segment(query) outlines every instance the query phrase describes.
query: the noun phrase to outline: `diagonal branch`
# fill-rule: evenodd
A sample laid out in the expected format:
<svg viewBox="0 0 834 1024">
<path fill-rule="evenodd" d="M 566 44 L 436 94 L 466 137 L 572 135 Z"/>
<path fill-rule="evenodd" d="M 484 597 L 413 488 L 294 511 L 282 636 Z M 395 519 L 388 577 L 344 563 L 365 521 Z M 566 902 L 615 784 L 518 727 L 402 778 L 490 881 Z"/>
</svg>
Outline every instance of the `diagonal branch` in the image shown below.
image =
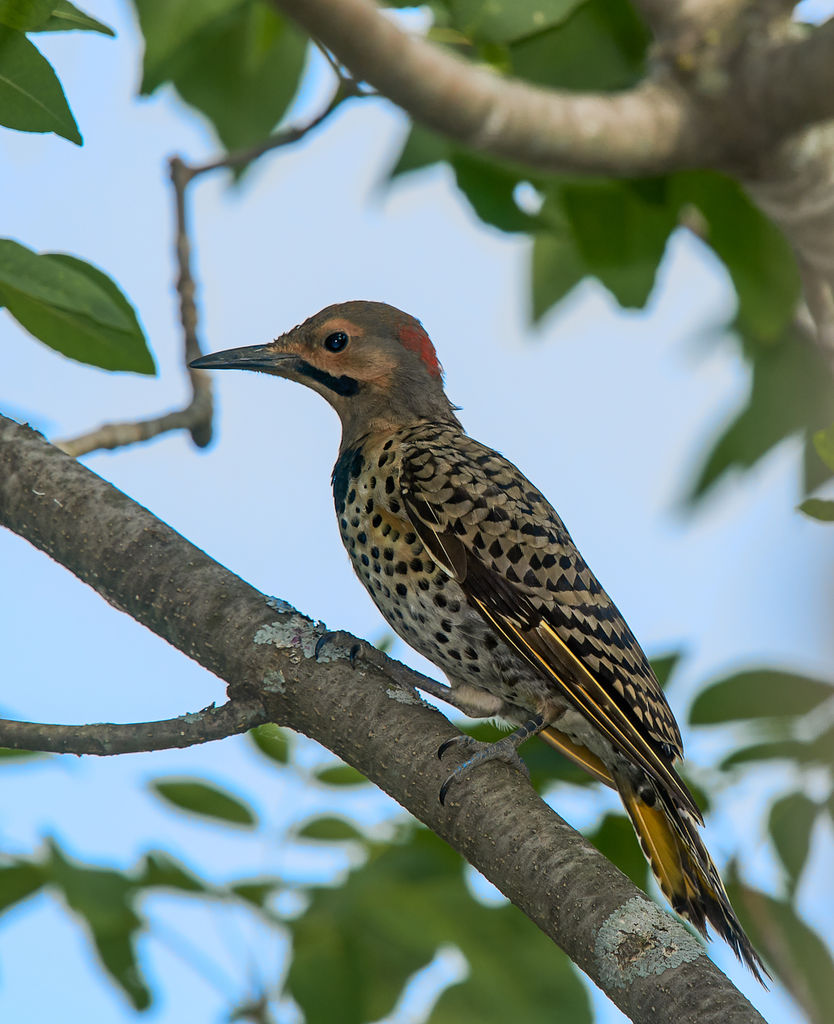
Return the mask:
<svg viewBox="0 0 834 1024">
<path fill-rule="evenodd" d="M 438 791 L 447 771 L 434 754 L 452 730 L 446 719 L 393 679 L 387 659 L 349 661 L 356 639 L 339 637 L 320 646 L 324 628 L 282 602 L 269 600 L 116 489 L 42 439 L 37 433 L 0 416 L 0 521 L 54 558 L 106 599 L 227 682 L 230 699 L 262 702 L 269 719 L 314 737 L 368 777 L 459 851 L 549 936 L 638 1024 L 674 1019 L 677 1024 L 762 1024 L 762 1018 L 711 962 L 682 924 L 663 912 L 544 803 L 519 773 L 493 761 L 441 806 Z"/>
</svg>

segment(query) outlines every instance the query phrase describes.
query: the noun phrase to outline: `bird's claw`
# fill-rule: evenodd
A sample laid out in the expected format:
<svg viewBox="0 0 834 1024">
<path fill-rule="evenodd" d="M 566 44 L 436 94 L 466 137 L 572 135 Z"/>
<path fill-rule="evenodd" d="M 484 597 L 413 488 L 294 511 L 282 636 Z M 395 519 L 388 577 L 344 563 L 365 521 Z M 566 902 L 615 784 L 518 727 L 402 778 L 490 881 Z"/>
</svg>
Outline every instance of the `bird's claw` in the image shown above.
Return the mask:
<svg viewBox="0 0 834 1024">
<path fill-rule="evenodd" d="M 449 789 L 453 782 L 458 781 L 475 768 L 489 761 L 498 760 L 505 762 L 520 771 L 529 779 L 529 770 L 517 751 L 517 737 L 512 734 L 492 743 L 484 743 L 464 734 L 449 739 L 441 745 L 437 752 L 440 759 L 451 746 L 458 745 L 477 748 L 475 753 L 452 772 L 441 787 L 439 794 L 439 803 L 444 804 Z"/>
<path fill-rule="evenodd" d="M 314 650 L 314 657 L 317 662 L 319 660 L 321 652 L 326 643 L 332 638 L 333 633 L 329 631 L 324 631 L 316 642 Z"/>
<path fill-rule="evenodd" d="M 479 743 L 474 738 L 466 734 L 461 733 L 453 737 L 441 744 L 437 751 L 437 755 L 438 759 L 442 759 L 447 750 L 454 746 L 470 746 Z"/>
<path fill-rule="evenodd" d="M 325 630 L 317 640 L 314 649 L 314 659 L 319 662 L 321 653 L 326 644 L 331 641 L 341 639 L 341 634 L 337 631 Z M 356 662 L 362 651 L 362 645 L 356 641 L 351 647 L 348 654 L 348 658 L 351 668 L 356 669 Z"/>
</svg>

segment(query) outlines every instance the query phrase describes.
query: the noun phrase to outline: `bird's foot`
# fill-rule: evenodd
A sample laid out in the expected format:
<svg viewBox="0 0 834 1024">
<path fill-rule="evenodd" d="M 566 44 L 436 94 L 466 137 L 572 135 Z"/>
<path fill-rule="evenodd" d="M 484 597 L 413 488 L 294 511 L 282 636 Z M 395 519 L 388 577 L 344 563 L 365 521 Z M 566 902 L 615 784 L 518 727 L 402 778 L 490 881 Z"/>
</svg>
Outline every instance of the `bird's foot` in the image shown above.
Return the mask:
<svg viewBox="0 0 834 1024">
<path fill-rule="evenodd" d="M 512 733 L 495 742 L 485 743 L 463 734 L 454 737 L 441 745 L 437 752 L 440 759 L 453 746 L 461 746 L 468 749 L 475 749 L 475 753 L 455 769 L 442 785 L 439 795 L 440 801 L 443 805 L 450 786 L 461 779 L 475 768 L 489 761 L 499 760 L 511 765 L 520 771 L 529 779 L 529 770 L 518 754 L 518 747 L 527 739 L 541 731 L 545 724 L 543 717 L 538 715 Z"/>
<path fill-rule="evenodd" d="M 343 657 L 342 651 L 336 652 L 334 656 L 324 656 L 324 648 L 331 643 L 337 643 L 345 646 L 345 640 L 353 641 L 350 635 L 342 631 L 335 631 L 325 630 L 317 640 L 314 650 L 314 657 L 316 661 L 331 661 Z M 347 655 L 351 668 L 355 668 L 357 659 L 362 655 L 362 645 L 354 640 L 349 648 Z"/>
</svg>

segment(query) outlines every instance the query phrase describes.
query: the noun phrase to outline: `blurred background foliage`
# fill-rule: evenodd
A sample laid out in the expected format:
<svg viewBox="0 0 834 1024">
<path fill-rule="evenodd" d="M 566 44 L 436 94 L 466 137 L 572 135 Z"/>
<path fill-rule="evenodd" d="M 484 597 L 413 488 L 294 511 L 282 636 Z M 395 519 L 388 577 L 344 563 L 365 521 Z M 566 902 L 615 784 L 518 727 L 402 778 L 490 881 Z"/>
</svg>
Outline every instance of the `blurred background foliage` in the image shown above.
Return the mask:
<svg viewBox="0 0 834 1024">
<path fill-rule="evenodd" d="M 337 1021 L 355 1024 L 381 1019 L 409 997 L 417 1006 L 413 977 L 454 946 L 464 958 L 422 1014 L 431 1024 L 554 1019 L 580 1024 L 593 1018 L 585 984 L 568 960 L 509 905 L 479 891 L 461 860 L 418 823 L 397 816 L 386 828 L 369 829 L 348 814 L 300 819 L 278 839 L 285 848 L 348 850 L 350 870 L 329 884 L 302 884 L 277 872 L 212 884 L 162 850 L 151 850 L 128 872 L 77 862 L 53 838 L 37 854 L 0 860 L 0 908 L 4 912 L 44 889 L 59 897 L 89 938 L 102 968 L 138 1011 L 150 1007 L 156 995 L 137 955 L 137 936 L 156 927 L 149 896 L 162 890 L 188 900 L 234 903 L 285 939 L 285 962 L 251 1002 L 229 1006 L 229 1019 L 267 1021 L 289 997 L 310 1023 Z M 704 452 L 687 497 L 695 504 L 730 471 L 746 470 L 790 436 L 804 440 L 802 513 L 826 522 L 834 519 L 834 503 L 823 494 L 834 469 L 834 398 L 831 376 L 798 319 L 799 277 L 789 245 L 734 181 L 716 172 L 695 170 L 649 179 L 592 179 L 530 173 L 465 150 L 414 124 L 389 174 L 394 179 L 442 162 L 451 168 L 461 198 L 486 225 L 531 238 L 528 288 L 531 318 L 540 318 L 588 276 L 597 279 L 624 308 L 640 308 L 648 301 L 670 234 L 684 226 L 711 248 L 733 280 L 739 304 L 725 342 L 739 347 L 751 370 L 748 398 Z M 728 886 L 743 923 L 774 974 L 813 1024 L 830 1021 L 834 976 L 830 944 L 803 921 L 794 901 L 816 829 L 834 816 L 834 706 L 831 683 L 762 665 L 703 686 L 688 711 L 688 725 L 717 735 L 716 762 L 688 779 L 706 811 L 765 764 L 781 766 L 785 785 L 767 811 L 766 829 L 782 876 L 772 892 L 754 890 L 731 865 Z M 262 0 L 133 0 L 145 43 L 140 93 L 172 84 L 184 103 L 183 116 L 202 116 L 228 151 L 260 143 L 282 120 L 305 74 L 308 40 Z M 639 80 L 645 69 L 649 33 L 625 0 L 435 0 L 427 5 L 430 39 L 500 73 L 563 89 L 618 90 Z M 0 302 L 25 330 L 67 357 L 109 369 L 154 374 L 154 359 L 131 304 L 108 275 L 75 255 L 36 254 L 19 242 L 0 239 Z M 79 145 L 81 133 L 55 72 L 37 49 L 38 33 L 75 30 L 112 34 L 108 27 L 65 0 L 0 0 L 0 123 L 20 131 L 52 131 Z M 151 791 L 176 814 L 201 816 L 219 829 L 246 830 L 256 840 L 263 826 L 249 801 L 201 778 L 155 779 Z M 369 785 L 354 770 L 334 762 L 312 769 L 296 757 L 297 741 L 270 724 L 250 734 L 252 756 L 331 791 Z M 586 835 L 641 888 L 655 890 L 624 815 L 606 810 Z M 559 807 L 560 795 L 596 784 L 542 744 L 525 749 L 534 785 Z M 654 662 L 664 685 L 680 660 L 677 653 Z M 464 726 L 483 739 L 499 735 L 490 724 Z M 3 750 L 0 765 L 19 762 L 28 755 Z"/>
</svg>

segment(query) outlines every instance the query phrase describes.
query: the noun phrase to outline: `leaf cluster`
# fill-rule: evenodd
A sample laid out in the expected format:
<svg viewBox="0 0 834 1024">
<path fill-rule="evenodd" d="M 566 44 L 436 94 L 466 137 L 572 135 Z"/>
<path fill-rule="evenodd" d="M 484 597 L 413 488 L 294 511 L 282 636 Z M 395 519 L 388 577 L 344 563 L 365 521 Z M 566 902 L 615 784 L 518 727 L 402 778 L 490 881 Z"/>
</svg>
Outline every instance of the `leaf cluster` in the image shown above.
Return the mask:
<svg viewBox="0 0 834 1024">
<path fill-rule="evenodd" d="M 751 367 L 751 385 L 748 399 L 712 443 L 693 482 L 687 500 L 697 502 L 726 474 L 750 469 L 786 438 L 799 437 L 804 444 L 804 490 L 810 494 L 831 478 L 834 468 L 814 440 L 834 422 L 834 386 L 822 356 L 796 320 L 800 283 L 796 259 L 786 240 L 733 179 L 712 170 L 691 170 L 648 179 L 576 178 L 539 174 L 488 159 L 413 125 L 391 170 L 392 179 L 439 164 L 451 167 L 458 189 L 480 221 L 499 231 L 528 234 L 532 239 L 529 272 L 530 309 L 534 320 L 541 319 L 588 277 L 597 280 L 624 309 L 642 309 L 649 302 L 669 239 L 678 230 L 690 230 L 725 267 L 737 295 L 737 312 L 724 333 Z M 499 73 L 553 89 L 615 91 L 635 84 L 645 71 L 649 35 L 626 0 L 554 0 L 537 4 L 470 3 L 459 0 L 435 0 L 431 37 Z M 801 505 L 803 513 L 820 520 L 834 520 L 834 502 L 813 496 Z"/>
<path fill-rule="evenodd" d="M 724 757 L 719 767 L 728 782 L 743 778 L 752 767 L 776 766 L 789 788 L 772 801 L 766 823 L 767 834 L 783 874 L 784 895 L 779 897 L 757 891 L 744 884 L 735 868 L 730 872 L 728 890 L 744 926 L 756 947 L 763 953 L 782 982 L 802 1006 L 811 1022 L 825 1022 L 834 1002 L 834 961 L 823 940 L 801 919 L 796 906 L 797 895 L 808 860 L 815 831 L 834 825 L 834 688 L 830 683 L 792 672 L 767 669 L 743 671 L 709 685 L 700 692 L 690 710 L 689 721 L 693 726 L 733 728 L 733 750 Z"/>
<path fill-rule="evenodd" d="M 147 95 L 170 83 L 191 108 L 205 116 L 225 148 L 232 149 L 259 143 L 282 118 L 297 91 L 309 42 L 264 0 L 135 0 L 145 43 L 141 94 Z M 72 255 L 49 253 L 37 255 L 15 240 L 0 238 L 0 302 L 25 330 L 53 349 L 77 361 L 110 370 L 155 374 L 155 365 L 144 333 L 132 306 L 115 283 L 99 268 Z M 0 126 L 28 132 L 52 132 L 80 146 L 83 140 L 55 70 L 29 37 L 44 32 L 79 30 L 114 37 L 113 30 L 65 0 L 0 0 Z"/>
<path fill-rule="evenodd" d="M 155 997 L 137 954 L 137 939 L 142 933 L 155 934 L 151 895 L 162 892 L 246 910 L 264 925 L 290 938 L 292 950 L 283 987 L 270 977 L 261 994 L 271 1006 L 292 999 L 310 1022 L 335 1020 L 360 1024 L 391 1013 L 411 978 L 432 963 L 439 951 L 454 944 L 466 958 L 467 974 L 441 992 L 429 1018 L 433 1022 L 499 1022 L 518 1012 L 529 1021 L 550 1021 L 554 998 L 573 1024 L 592 1021 L 588 995 L 571 962 L 511 904 L 487 905 L 473 895 L 463 861 L 436 836 L 413 821 L 399 820 L 392 835 L 375 836 L 346 816 L 318 814 L 293 824 L 280 840 L 283 851 L 351 847 L 360 857 L 339 886 L 300 883 L 277 874 L 236 878 L 218 886 L 163 851 L 151 850 L 127 871 L 81 863 L 50 839 L 39 855 L 0 860 L 0 915 L 44 890 L 61 899 L 85 931 L 103 969 L 139 1011 L 150 1008 Z M 267 824 L 259 819 L 252 802 L 211 780 L 179 777 L 152 780 L 148 791 L 170 808 L 211 829 L 235 828 L 261 843 Z M 250 750 L 282 775 L 305 775 L 308 784 L 332 791 L 370 785 L 354 768 L 332 761 L 309 772 L 298 765 L 295 739 L 276 725 L 263 725 L 249 733 Z M 608 815 L 590 837 L 609 853 L 621 843 L 627 823 L 621 815 Z M 633 839 L 627 865 L 645 885 L 645 864 Z M 287 911 L 278 898 L 289 891 L 296 898 Z M 554 753 L 551 780 L 559 777 L 560 760 Z"/>
</svg>

